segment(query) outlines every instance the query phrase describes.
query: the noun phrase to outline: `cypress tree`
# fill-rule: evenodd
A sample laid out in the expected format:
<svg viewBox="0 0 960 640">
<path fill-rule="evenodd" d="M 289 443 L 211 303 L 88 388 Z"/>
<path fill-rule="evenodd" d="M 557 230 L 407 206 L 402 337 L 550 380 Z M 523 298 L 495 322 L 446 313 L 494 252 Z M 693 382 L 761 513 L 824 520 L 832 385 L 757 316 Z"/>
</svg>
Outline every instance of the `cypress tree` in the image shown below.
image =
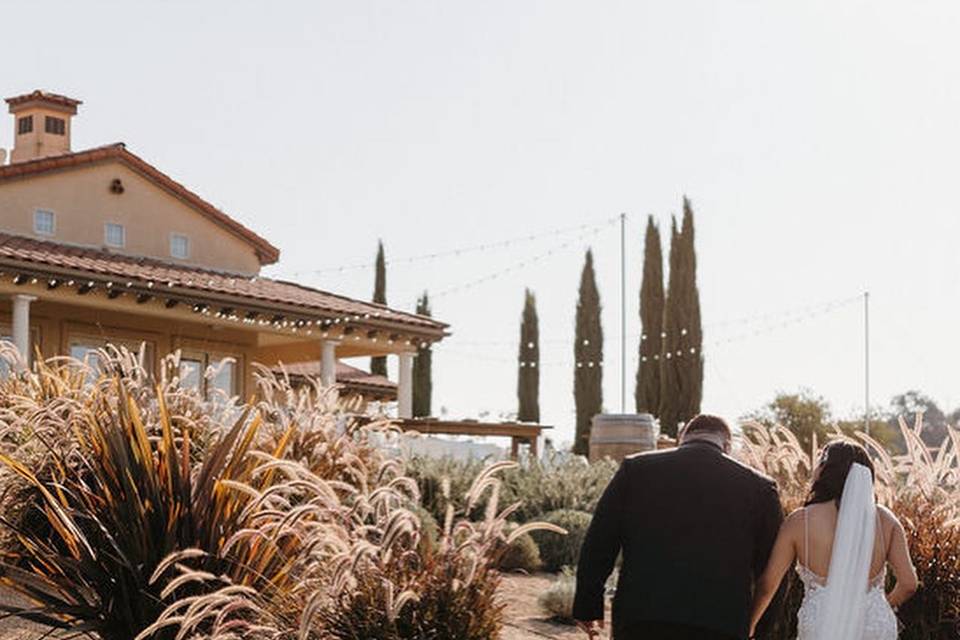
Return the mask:
<svg viewBox="0 0 960 640">
<path fill-rule="evenodd" d="M 378 244 L 375 267 L 375 281 L 373 298 L 373 302 L 382 304 L 386 304 L 387 300 L 386 295 L 386 276 L 385 257 L 383 244 L 381 239 Z M 386 356 L 376 356 L 371 358 L 371 374 L 378 375 L 387 376 L 387 360 Z"/>
<path fill-rule="evenodd" d="M 684 401 L 682 405 L 681 420 L 687 422 L 700 412 L 702 398 L 703 382 L 702 327 L 699 294 L 696 275 L 696 255 L 694 237 L 694 220 L 692 207 L 688 197 L 683 197 L 684 214 L 681 230 L 684 264 L 683 272 L 685 283 L 683 288 L 685 297 L 684 306 L 687 310 L 686 335 L 681 332 L 684 381 L 682 385 Z"/>
<path fill-rule="evenodd" d="M 574 393 L 576 409 L 576 427 L 573 451 L 581 455 L 589 455 L 589 437 L 592 418 L 602 411 L 602 352 L 603 340 L 601 322 L 601 305 L 595 277 L 592 250 L 587 250 L 581 277 L 576 315 L 574 354 L 575 363 L 574 376 Z"/>
<path fill-rule="evenodd" d="M 639 349 L 639 361 L 635 391 L 636 409 L 638 413 L 647 412 L 658 416 L 660 407 L 660 364 L 659 360 L 662 342 L 661 335 L 663 323 L 664 303 L 662 249 L 659 230 L 651 215 L 647 224 L 644 248 L 643 278 L 640 293 L 640 315 L 642 331 Z"/>
<path fill-rule="evenodd" d="M 518 382 L 518 413 L 517 420 L 525 422 L 540 422 L 539 397 L 539 344 L 538 321 L 535 294 L 527 288 L 525 295 L 525 299 L 520 330 Z"/>
<path fill-rule="evenodd" d="M 679 349 L 679 338 L 684 319 L 682 303 L 682 293 L 683 279 L 682 275 L 681 240 L 677 228 L 676 219 L 672 217 L 669 263 L 668 285 L 663 313 L 662 331 L 661 335 L 662 341 L 659 359 L 660 369 L 660 392 L 659 415 L 660 426 L 663 433 L 672 437 L 676 437 L 682 409 L 681 390 L 680 358 L 674 357 Z"/>
<path fill-rule="evenodd" d="M 414 417 L 431 417 L 432 391 L 432 351 L 430 345 L 422 345 L 414 359 L 412 376 L 413 380 L 413 396 L 412 409 Z M 431 312 L 428 295 L 426 290 L 417 302 L 416 313 L 420 315 L 431 316 Z"/>
<path fill-rule="evenodd" d="M 663 433 L 676 437 L 679 423 L 688 421 L 700 411 L 703 382 L 702 329 L 698 287 L 696 283 L 696 264 L 693 211 L 689 199 L 683 198 L 683 221 L 679 233 L 676 227 L 676 219 L 672 222 L 669 282 L 664 310 L 663 339 L 660 358 L 661 376 L 660 422 Z"/>
</svg>

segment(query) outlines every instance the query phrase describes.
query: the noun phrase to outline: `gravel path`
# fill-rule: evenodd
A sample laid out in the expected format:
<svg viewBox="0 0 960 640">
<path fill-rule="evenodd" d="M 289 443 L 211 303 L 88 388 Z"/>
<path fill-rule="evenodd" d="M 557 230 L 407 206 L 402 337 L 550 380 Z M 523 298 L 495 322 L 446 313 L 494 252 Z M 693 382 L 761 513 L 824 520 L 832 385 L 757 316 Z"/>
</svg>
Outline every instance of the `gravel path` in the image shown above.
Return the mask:
<svg viewBox="0 0 960 640">
<path fill-rule="evenodd" d="M 555 580 L 554 576 L 547 574 L 524 575 L 520 574 L 510 574 L 504 576 L 500 592 L 507 604 L 505 614 L 506 622 L 500 640 L 541 640 L 547 638 L 563 640 L 585 640 L 586 636 L 572 626 L 555 623 L 547 619 L 537 602 L 538 596 Z"/>
</svg>

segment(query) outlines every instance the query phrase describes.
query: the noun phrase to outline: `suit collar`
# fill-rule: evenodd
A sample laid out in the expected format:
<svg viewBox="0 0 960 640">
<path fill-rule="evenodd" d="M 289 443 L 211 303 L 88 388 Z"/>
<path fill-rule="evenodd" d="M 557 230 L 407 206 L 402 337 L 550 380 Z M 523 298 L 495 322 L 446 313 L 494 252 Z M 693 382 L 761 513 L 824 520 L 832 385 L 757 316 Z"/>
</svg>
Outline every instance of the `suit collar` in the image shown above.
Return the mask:
<svg viewBox="0 0 960 640">
<path fill-rule="evenodd" d="M 681 448 L 702 448 L 711 449 L 723 454 L 724 452 L 722 447 L 713 442 L 706 440 L 691 440 L 680 445 Z"/>
</svg>

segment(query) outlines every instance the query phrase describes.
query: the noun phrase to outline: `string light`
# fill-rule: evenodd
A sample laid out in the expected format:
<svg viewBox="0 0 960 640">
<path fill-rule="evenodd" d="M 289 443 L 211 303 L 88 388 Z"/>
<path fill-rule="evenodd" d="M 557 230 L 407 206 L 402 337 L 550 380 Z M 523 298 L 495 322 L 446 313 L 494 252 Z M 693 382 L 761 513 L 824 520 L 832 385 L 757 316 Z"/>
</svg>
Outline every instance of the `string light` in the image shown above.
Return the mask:
<svg viewBox="0 0 960 640">
<path fill-rule="evenodd" d="M 574 226 L 555 229 L 531 235 L 522 236 L 496 241 L 430 253 L 385 260 L 385 265 L 390 266 L 414 264 L 420 262 L 431 261 L 448 257 L 457 257 L 473 253 L 506 248 L 517 244 L 531 242 L 542 239 L 595 228 L 601 228 L 619 221 L 619 216 L 596 223 L 586 223 Z M 313 274 L 318 275 L 329 273 L 342 273 L 350 271 L 374 269 L 375 263 L 367 261 L 346 265 L 332 266 L 291 272 L 288 277 L 296 277 Z"/>
<path fill-rule="evenodd" d="M 146 304 L 151 298 L 168 309 L 172 309 L 182 302 L 189 304 L 193 313 L 219 320 L 266 327 L 279 331 L 287 331 L 294 335 L 306 327 L 319 326 L 328 327 L 334 324 L 344 326 L 343 332 L 350 332 L 354 329 L 346 325 L 379 318 L 389 319 L 393 316 L 406 315 L 389 310 L 381 310 L 360 314 L 353 314 L 334 317 L 310 318 L 288 318 L 280 313 L 271 320 L 257 317 L 259 312 L 251 310 L 241 317 L 232 306 L 213 309 L 207 301 L 190 302 L 178 296 L 165 296 L 157 297 L 134 289 L 135 281 L 126 281 L 123 287 L 118 287 L 114 281 L 109 280 L 99 284 L 111 300 L 127 295 L 131 296 L 140 304 Z M 79 295 L 91 294 L 97 290 L 98 283 L 93 280 L 81 281 L 70 279 L 65 282 L 67 287 L 75 287 Z M 39 279 L 19 271 L 11 275 L 12 282 L 19 285 L 27 283 L 37 284 Z M 57 288 L 62 282 L 54 278 L 45 278 L 43 283 L 50 289 Z M 430 344 L 429 340 L 418 340 L 419 349 L 429 349 Z M 156 283 L 152 280 L 140 284 L 148 289 L 153 289 Z M 174 281 L 167 281 L 169 287 L 175 286 Z M 323 331 L 323 338 L 329 337 L 329 332 Z M 361 340 L 361 335 L 356 335 L 354 340 Z M 4 273 L 0 270 L 0 280 L 4 277 Z M 307 335 L 312 335 L 312 330 L 306 330 Z M 395 341 L 391 339 L 387 342 L 392 345 Z"/>
<path fill-rule="evenodd" d="M 588 237 L 597 235 L 604 229 L 619 221 L 619 217 L 602 225 L 598 225 L 574 239 L 566 241 L 530 258 L 525 259 L 476 279 L 431 293 L 431 299 L 438 299 L 470 289 L 541 261 L 556 253 L 572 247 Z"/>
</svg>

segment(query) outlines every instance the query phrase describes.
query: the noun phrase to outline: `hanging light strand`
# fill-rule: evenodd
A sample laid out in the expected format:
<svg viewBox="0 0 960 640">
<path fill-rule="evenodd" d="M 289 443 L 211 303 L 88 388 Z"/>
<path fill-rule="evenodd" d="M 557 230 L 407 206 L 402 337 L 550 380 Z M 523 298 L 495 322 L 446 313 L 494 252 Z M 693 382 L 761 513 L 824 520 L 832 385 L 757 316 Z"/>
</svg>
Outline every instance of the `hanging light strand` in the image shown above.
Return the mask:
<svg viewBox="0 0 960 640">
<path fill-rule="evenodd" d="M 387 266 L 407 265 L 482 252 L 502 249 L 543 239 L 602 228 L 619 220 L 619 216 L 596 223 L 587 223 L 569 227 L 565 227 L 530 235 L 520 236 L 502 240 L 466 246 L 442 251 L 385 260 Z M 342 273 L 361 270 L 370 270 L 375 267 L 375 263 L 368 261 L 346 265 L 322 267 L 324 268 L 302 270 L 290 273 L 288 277 L 298 277 L 306 275 L 319 275 L 331 273 Z"/>
<path fill-rule="evenodd" d="M 577 237 L 556 245 L 545 251 L 490 273 L 484 276 L 442 289 L 430 295 L 431 300 L 437 299 L 465 291 L 494 280 L 513 272 L 529 267 L 578 244 L 586 239 L 597 235 L 606 228 L 610 227 L 620 219 L 614 218 L 601 225 L 595 226 L 582 233 Z"/>
</svg>

